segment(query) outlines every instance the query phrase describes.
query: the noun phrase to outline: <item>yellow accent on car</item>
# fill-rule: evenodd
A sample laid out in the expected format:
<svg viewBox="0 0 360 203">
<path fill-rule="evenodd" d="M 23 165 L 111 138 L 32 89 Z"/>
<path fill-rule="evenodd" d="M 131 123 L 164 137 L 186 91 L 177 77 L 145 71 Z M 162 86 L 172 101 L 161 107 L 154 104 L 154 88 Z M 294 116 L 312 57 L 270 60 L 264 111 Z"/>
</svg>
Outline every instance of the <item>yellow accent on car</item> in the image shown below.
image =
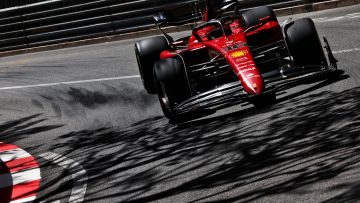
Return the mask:
<svg viewBox="0 0 360 203">
<path fill-rule="evenodd" d="M 236 51 L 232 53 L 231 54 L 232 59 L 233 58 L 237 58 L 242 57 L 246 55 L 247 55 L 247 51 L 242 50 L 240 51 Z"/>
</svg>

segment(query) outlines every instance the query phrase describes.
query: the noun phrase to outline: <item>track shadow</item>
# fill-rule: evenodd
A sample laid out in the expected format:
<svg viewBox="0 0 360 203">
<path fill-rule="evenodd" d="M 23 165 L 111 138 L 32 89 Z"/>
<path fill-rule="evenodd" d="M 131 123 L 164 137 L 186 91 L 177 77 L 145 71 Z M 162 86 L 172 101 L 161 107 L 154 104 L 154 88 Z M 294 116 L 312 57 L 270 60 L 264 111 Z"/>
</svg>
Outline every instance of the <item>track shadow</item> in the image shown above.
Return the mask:
<svg viewBox="0 0 360 203">
<path fill-rule="evenodd" d="M 62 127 L 64 125 L 50 125 L 42 124 L 48 119 L 44 118 L 41 114 L 35 114 L 33 115 L 21 118 L 16 120 L 5 122 L 1 124 L 0 125 L 0 139 L 1 141 L 5 141 L 9 143 L 13 143 L 27 137 L 35 135 L 39 133 L 49 131 L 58 128 Z"/>
<path fill-rule="evenodd" d="M 64 125 L 49 125 L 45 124 L 47 120 L 43 115 L 39 114 L 35 114 L 30 116 L 24 117 L 16 120 L 10 121 L 0 124 L 0 141 L 8 143 L 14 143 L 30 137 L 32 136 L 36 136 L 40 133 L 47 132 L 61 127 Z M 10 202 L 13 195 L 14 186 L 12 186 L 13 182 L 12 178 L 15 178 L 9 174 L 10 172 L 6 165 L 0 160 L 0 176 L 1 174 L 0 180 L 4 182 L 10 182 L 9 187 L 4 188 L 0 186 L 0 194 L 1 202 Z M 27 147 L 26 150 L 39 149 L 43 147 L 39 144 L 31 147 Z M 29 192 L 17 198 L 24 198 L 38 191 L 29 191 Z M 19 167 L 19 165 L 15 165 L 14 168 Z M 22 166 L 26 165 L 26 163 L 23 163 Z M 22 178 L 17 177 L 18 179 Z M 19 185 L 16 186 L 19 187 Z"/>
<path fill-rule="evenodd" d="M 344 187 L 345 193 L 327 201 L 332 202 L 340 201 L 347 202 L 355 201 L 359 183 L 355 178 L 344 186 L 336 179 L 343 174 L 356 171 L 359 162 L 360 142 L 360 116 L 358 112 L 360 108 L 360 87 L 341 92 L 324 92 L 307 96 L 302 98 L 288 97 L 286 102 L 280 102 L 265 109 L 240 111 L 223 116 L 173 126 L 160 117 L 143 120 L 126 129 L 102 128 L 72 132 L 58 137 L 59 141 L 64 139 L 69 140 L 65 143 L 58 142 L 53 147 L 53 151 L 61 150 L 65 156 L 77 156 L 89 175 L 86 201 L 131 202 L 151 202 L 155 201 L 174 202 L 241 202 L 260 201 L 281 194 L 301 194 L 300 199 L 312 194 L 312 190 L 307 188 L 315 187 L 324 182 L 331 183 L 327 186 L 321 186 L 326 190 L 331 191 L 338 187 Z"/>
</svg>

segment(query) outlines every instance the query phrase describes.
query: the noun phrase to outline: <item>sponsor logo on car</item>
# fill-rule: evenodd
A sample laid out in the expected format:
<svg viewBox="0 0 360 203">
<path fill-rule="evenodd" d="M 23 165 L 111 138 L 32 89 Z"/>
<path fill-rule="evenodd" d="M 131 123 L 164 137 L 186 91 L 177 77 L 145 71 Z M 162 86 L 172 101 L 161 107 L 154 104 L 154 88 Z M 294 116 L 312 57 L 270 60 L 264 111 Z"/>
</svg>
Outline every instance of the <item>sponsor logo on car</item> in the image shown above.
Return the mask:
<svg viewBox="0 0 360 203">
<path fill-rule="evenodd" d="M 248 53 L 248 51 L 244 50 L 240 50 L 242 51 L 236 51 L 230 54 L 231 57 L 234 58 L 238 58 L 246 56 Z"/>
<path fill-rule="evenodd" d="M 247 68 L 239 70 L 239 74 L 242 73 L 243 73 L 257 69 L 254 67 L 250 67 L 252 68 Z"/>
<path fill-rule="evenodd" d="M 239 65 L 243 65 L 252 64 L 254 63 L 251 61 L 247 61 L 245 62 L 239 63 Z"/>
<path fill-rule="evenodd" d="M 245 63 L 240 63 L 237 67 L 238 70 L 246 68 L 250 68 L 255 67 L 255 64 L 253 63 L 247 63 L 243 64 Z"/>
<path fill-rule="evenodd" d="M 245 56 L 246 57 L 243 57 L 236 59 L 236 63 L 237 61 L 238 63 L 249 59 Z"/>
<path fill-rule="evenodd" d="M 255 75 L 253 73 L 249 73 L 247 76 L 247 78 L 251 78 Z"/>
</svg>

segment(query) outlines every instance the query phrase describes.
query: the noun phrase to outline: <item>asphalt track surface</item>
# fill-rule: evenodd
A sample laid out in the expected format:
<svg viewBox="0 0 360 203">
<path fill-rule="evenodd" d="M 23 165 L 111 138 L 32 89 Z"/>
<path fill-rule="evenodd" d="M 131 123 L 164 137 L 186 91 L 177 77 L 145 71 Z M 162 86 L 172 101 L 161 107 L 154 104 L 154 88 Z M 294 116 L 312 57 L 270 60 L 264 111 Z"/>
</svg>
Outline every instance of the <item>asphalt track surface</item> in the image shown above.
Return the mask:
<svg viewBox="0 0 360 203">
<path fill-rule="evenodd" d="M 344 75 L 335 80 L 303 85 L 280 93 L 276 105 L 263 109 L 255 109 L 250 106 L 237 106 L 222 110 L 203 118 L 180 125 L 171 124 L 163 117 L 156 96 L 147 95 L 142 87 L 132 47 L 137 39 L 8 57 L 0 58 L 0 141 L 17 145 L 37 158 L 41 168 L 41 189 L 36 202 L 68 202 L 75 188 L 86 192 L 84 202 L 359 202 L 360 182 L 360 28 L 360 5 L 342 8 L 293 16 L 297 18 L 308 16 L 315 19 L 320 35 L 328 37 Z M 66 167 L 48 157 L 52 153 L 59 155 L 70 161 Z M 78 199 L 70 202 L 82 202 L 78 192 Z M 172 35 L 183 36 L 185 32 Z M 87 173 L 80 173 L 84 169 Z"/>
</svg>

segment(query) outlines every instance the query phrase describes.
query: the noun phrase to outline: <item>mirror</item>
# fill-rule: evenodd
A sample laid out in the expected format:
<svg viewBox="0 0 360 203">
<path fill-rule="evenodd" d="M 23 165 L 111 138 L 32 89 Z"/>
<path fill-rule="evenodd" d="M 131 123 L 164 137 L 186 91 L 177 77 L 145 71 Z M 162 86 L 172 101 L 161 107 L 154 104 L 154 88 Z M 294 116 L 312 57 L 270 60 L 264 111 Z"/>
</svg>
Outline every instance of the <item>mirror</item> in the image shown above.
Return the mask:
<svg viewBox="0 0 360 203">
<path fill-rule="evenodd" d="M 167 20 L 167 19 L 163 12 L 159 12 L 159 13 L 153 16 L 156 25 L 160 25 L 168 21 Z"/>
</svg>

